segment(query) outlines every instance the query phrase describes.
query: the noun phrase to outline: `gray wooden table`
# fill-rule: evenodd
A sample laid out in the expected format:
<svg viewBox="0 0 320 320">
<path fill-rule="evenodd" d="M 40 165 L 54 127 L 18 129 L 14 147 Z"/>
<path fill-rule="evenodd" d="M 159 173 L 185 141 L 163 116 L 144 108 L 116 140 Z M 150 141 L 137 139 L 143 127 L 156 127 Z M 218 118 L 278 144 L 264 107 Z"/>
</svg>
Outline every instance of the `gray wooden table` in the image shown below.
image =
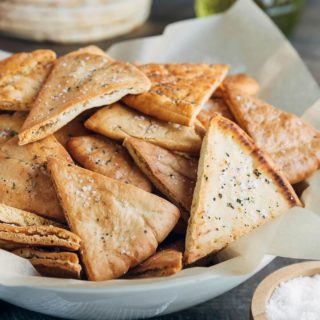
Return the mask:
<svg viewBox="0 0 320 320">
<path fill-rule="evenodd" d="M 260 272 L 243 284 L 219 297 L 187 310 L 170 315 L 154 318 L 158 320 L 175 320 L 182 319 L 189 320 L 194 319 L 209 320 L 240 320 L 249 318 L 252 295 L 256 287 L 265 276 L 282 267 L 300 261 L 292 259 L 277 258 Z M 320 0 L 309 0 L 303 14 L 299 25 L 290 40 L 303 58 L 312 73 L 320 84 Z M 109 41 L 104 41 L 96 44 L 105 49 L 113 43 L 120 40 L 157 34 L 161 33 L 163 29 L 168 23 L 179 20 L 194 17 L 193 0 L 155 0 L 149 21 L 141 28 L 128 35 Z M 66 46 L 34 43 L 26 41 L 11 39 L 0 35 L 0 49 L 14 52 L 26 50 L 29 51 L 38 48 L 50 48 L 61 54 L 68 52 L 78 46 Z M 16 307 L 0 301 L 0 320 L 47 320 L 58 319 L 39 314 Z"/>
</svg>

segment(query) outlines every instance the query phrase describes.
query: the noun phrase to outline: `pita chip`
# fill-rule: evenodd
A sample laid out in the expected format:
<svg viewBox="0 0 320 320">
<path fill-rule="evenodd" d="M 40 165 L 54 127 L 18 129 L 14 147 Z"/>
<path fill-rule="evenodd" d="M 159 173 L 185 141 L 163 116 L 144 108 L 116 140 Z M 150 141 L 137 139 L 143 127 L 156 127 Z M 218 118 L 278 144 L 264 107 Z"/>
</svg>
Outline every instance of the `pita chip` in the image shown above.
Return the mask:
<svg viewBox="0 0 320 320">
<path fill-rule="evenodd" d="M 64 223 L 65 218 L 59 202 L 47 169 L 47 160 L 48 156 L 60 158 L 66 161 L 72 162 L 71 158 L 65 150 L 56 140 L 52 135 L 40 141 L 24 146 L 18 146 L 17 137 L 13 138 L 4 144 L 0 149 L 0 202 L 19 209 L 36 213 L 42 216 Z"/>
<path fill-rule="evenodd" d="M 141 278 L 160 277 L 169 276 L 181 271 L 183 266 L 182 260 L 183 254 L 177 250 L 171 249 L 165 249 L 158 252 L 139 265 L 133 269 L 128 274 L 129 278 Z"/>
<path fill-rule="evenodd" d="M 118 141 L 122 141 L 127 137 L 135 137 L 158 145 L 171 150 L 194 154 L 199 154 L 202 140 L 196 131 L 195 127 L 189 127 L 167 122 L 161 121 L 142 114 L 119 103 L 117 103 L 101 109 L 85 122 L 85 126 L 91 130 Z"/>
<path fill-rule="evenodd" d="M 161 247 L 155 254 L 131 270 L 126 274 L 125 278 L 142 278 L 159 277 L 163 277 L 173 275 L 178 272 L 182 270 L 183 266 L 184 239 L 180 239 Z"/>
<path fill-rule="evenodd" d="M 62 225 L 54 221 L 40 216 L 30 212 L 11 207 L 4 204 L 0 203 L 0 223 L 4 223 L 19 226 L 28 226 L 47 225 L 47 226 L 51 225 L 59 227 L 63 227 Z"/>
<path fill-rule="evenodd" d="M 127 184 L 131 184 L 146 191 L 151 192 L 152 188 L 151 184 L 149 181 L 131 159 L 126 149 L 105 137 L 90 135 L 92 136 L 73 137 L 68 142 L 68 149 L 73 158 L 82 166 L 85 168 Z"/>
<path fill-rule="evenodd" d="M 90 134 L 90 131 L 85 128 L 84 123 L 94 112 L 91 112 L 94 110 L 89 110 L 82 113 L 70 122 L 65 125 L 61 129 L 54 133 L 54 135 L 60 144 L 64 146 L 66 148 L 68 140 L 73 137 L 85 136 Z"/>
<path fill-rule="evenodd" d="M 20 248 L 11 252 L 21 257 L 29 260 L 34 267 L 42 276 L 72 279 L 80 279 L 81 270 L 82 268 L 79 262 L 79 259 L 76 253 L 70 252 L 53 252 L 47 251 L 31 248 Z"/>
<path fill-rule="evenodd" d="M 259 149 L 245 132 L 233 122 L 217 114 L 212 120 L 204 140 L 199 161 L 198 174 L 187 231 L 185 255 L 185 263 L 190 264 L 210 254 L 220 250 L 238 238 L 248 233 L 253 229 L 262 225 L 278 216 L 290 208 L 301 204 L 293 189 L 285 177 L 275 169 L 273 164 L 263 152 Z"/>
<path fill-rule="evenodd" d="M 12 114 L 6 113 L 0 114 L 0 146 L 7 141 L 13 137 L 17 135 L 24 121 L 26 116 L 23 112 L 16 112 Z"/>
<path fill-rule="evenodd" d="M 213 65 L 203 64 L 191 64 L 185 63 L 183 64 L 148 64 L 139 66 L 139 69 L 147 75 L 152 83 L 151 89 L 147 92 L 135 96 L 131 95 L 126 96 L 123 100 L 129 106 L 143 113 L 165 121 L 189 126 L 193 124 L 204 103 L 210 98 L 213 93 L 220 85 L 228 72 L 229 66 L 220 64 Z"/>
<path fill-rule="evenodd" d="M 242 94 L 237 91 L 230 90 L 226 90 L 225 96 L 230 108 L 240 126 L 251 136 L 257 145 L 259 147 L 269 154 L 278 168 L 283 171 L 290 183 L 294 184 L 303 180 L 309 176 L 320 167 L 320 132 L 315 129 L 294 114 L 288 113 L 276 108 L 271 105 L 256 98 Z"/>
<path fill-rule="evenodd" d="M 259 83 L 254 79 L 248 75 L 242 73 L 240 74 L 228 75 L 224 80 L 221 86 L 214 92 L 213 97 L 223 98 L 223 92 L 224 88 L 227 88 L 241 92 L 242 94 L 254 96 L 257 94 L 260 88 Z"/>
<path fill-rule="evenodd" d="M 131 64 L 113 60 L 99 49 L 94 47 L 88 47 L 70 53 L 58 59 L 55 64 L 50 74 L 33 104 L 32 109 L 25 122 L 19 134 L 19 140 L 21 145 L 39 140 L 57 131 L 84 111 L 92 108 L 113 103 L 119 100 L 124 96 L 128 94 L 137 94 L 147 91 L 150 87 L 150 81 L 144 74 Z"/>
<path fill-rule="evenodd" d="M 234 118 L 227 104 L 224 100 L 223 98 L 210 98 L 204 105 L 197 117 L 197 118 L 204 127 L 206 129 L 209 127 L 210 121 L 213 116 L 217 113 L 233 121 L 234 121 Z"/>
<path fill-rule="evenodd" d="M 31 109 L 31 106 L 43 83 L 47 77 L 56 58 L 56 56 L 54 52 L 50 50 L 38 50 L 28 53 L 20 53 L 14 54 L 6 59 L 0 61 L 0 110 L 7 110 L 26 111 Z"/>
<path fill-rule="evenodd" d="M 116 278 L 121 276 L 129 270 L 155 253 L 157 246 L 166 238 L 177 222 L 180 216 L 179 210 L 169 202 L 157 196 L 135 187 L 73 165 L 57 159 L 50 159 L 48 165 L 60 200 L 65 212 L 71 230 L 80 236 L 82 243 L 80 250 L 89 280 L 98 281 Z"/>
<path fill-rule="evenodd" d="M 16 246 L 25 247 L 33 246 L 38 247 L 42 247 L 59 248 L 72 251 L 77 251 L 80 246 L 80 238 L 75 234 L 67 230 L 53 226 L 42 225 L 32 226 L 16 226 L 8 224 L 0 223 L 0 240 L 3 242 L 11 243 Z"/>
<path fill-rule="evenodd" d="M 125 139 L 124 145 L 138 166 L 152 182 L 158 190 L 168 198 L 174 204 L 188 212 L 190 211 L 194 188 L 197 176 L 198 161 L 195 159 L 188 159 L 180 155 L 176 154 L 156 145 L 134 138 L 130 137 Z"/>
</svg>

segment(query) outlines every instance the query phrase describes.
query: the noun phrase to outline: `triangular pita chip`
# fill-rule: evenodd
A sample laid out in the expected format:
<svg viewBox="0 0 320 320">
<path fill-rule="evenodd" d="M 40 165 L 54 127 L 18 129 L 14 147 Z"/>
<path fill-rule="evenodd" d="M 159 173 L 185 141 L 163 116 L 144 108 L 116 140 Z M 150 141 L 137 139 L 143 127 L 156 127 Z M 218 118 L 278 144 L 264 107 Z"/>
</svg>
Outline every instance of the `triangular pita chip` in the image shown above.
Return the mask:
<svg viewBox="0 0 320 320">
<path fill-rule="evenodd" d="M 105 54 L 100 53 L 101 49 L 89 47 L 68 54 L 58 59 L 45 83 L 33 104 L 33 107 L 24 124 L 19 135 L 20 144 L 26 144 L 43 138 L 57 131 L 84 111 L 91 108 L 113 103 L 119 100 L 124 96 L 128 94 L 135 94 L 147 91 L 150 87 L 150 82 L 148 78 L 134 66 L 130 64 L 114 60 Z"/>
<path fill-rule="evenodd" d="M 217 97 L 222 98 L 223 96 L 223 91 L 226 87 L 233 90 L 236 90 L 246 95 L 250 95 L 255 96 L 258 92 L 260 88 L 259 83 L 254 79 L 248 75 L 246 74 L 236 74 L 232 75 L 227 75 L 220 87 L 214 92 L 213 97 Z"/>
<path fill-rule="evenodd" d="M 135 164 L 132 160 L 125 148 L 106 138 L 96 135 L 97 136 L 90 135 L 92 136 L 86 136 L 71 138 L 68 142 L 68 150 L 76 161 L 85 168 L 127 184 L 131 184 L 151 193 L 152 188 L 151 183 Z"/>
<path fill-rule="evenodd" d="M 190 211 L 195 183 L 196 183 L 198 162 L 196 159 L 188 159 L 182 156 L 169 151 L 163 148 L 136 138 L 125 138 L 124 145 L 136 163 L 139 167 L 151 181 L 159 191 L 167 197 L 170 201 L 188 212 Z"/>
<path fill-rule="evenodd" d="M 196 131 L 194 127 L 189 127 L 162 121 L 144 115 L 119 103 L 117 103 L 101 109 L 85 122 L 85 126 L 89 129 L 115 140 L 121 141 L 130 136 L 154 143 L 168 149 L 183 152 L 195 154 L 199 154 L 202 140 Z"/>
<path fill-rule="evenodd" d="M 29 260 L 35 268 L 42 276 L 64 278 L 69 278 L 80 279 L 81 267 L 77 254 L 72 252 L 49 252 L 41 250 L 30 248 L 21 248 L 13 251 L 12 253 Z"/>
<path fill-rule="evenodd" d="M 210 121 L 213 116 L 217 113 L 233 121 L 234 121 L 234 118 L 228 106 L 224 100 L 223 98 L 210 98 L 204 105 L 197 117 L 197 120 L 199 120 L 206 130 L 209 127 Z"/>
<path fill-rule="evenodd" d="M 51 225 L 59 227 L 63 227 L 62 225 L 54 221 L 40 216 L 30 212 L 11 207 L 6 205 L 2 203 L 0 203 L 0 223 L 4 223 L 19 226 L 28 226 L 47 225 L 47 226 Z"/>
<path fill-rule="evenodd" d="M 51 69 L 56 57 L 55 53 L 50 50 L 38 50 L 28 53 L 17 53 L 4 60 L 0 61 L 0 109 L 5 110 L 13 110 L 22 111 L 31 109 L 31 105 Z"/>
<path fill-rule="evenodd" d="M 148 64 L 139 66 L 140 70 L 148 76 L 152 83 L 152 87 L 148 92 L 134 96 L 130 95 L 125 97 L 123 100 L 127 105 L 144 113 L 155 117 L 159 119 L 184 125 L 191 125 L 200 111 L 203 105 L 210 97 L 226 76 L 228 69 L 228 65 L 186 64 Z"/>
<path fill-rule="evenodd" d="M 50 159 L 48 165 L 57 191 L 66 215 L 71 230 L 80 236 L 82 243 L 80 250 L 89 280 L 105 280 L 120 277 L 132 267 L 143 261 L 154 253 L 159 243 L 165 239 L 178 221 L 180 214 L 176 207 L 164 199 L 135 187 L 73 165 L 57 159 Z"/>
<path fill-rule="evenodd" d="M 65 218 L 46 168 L 48 156 L 60 158 L 70 162 L 72 162 L 71 158 L 65 150 L 56 140 L 52 135 L 40 141 L 24 146 L 18 146 L 17 137 L 14 137 L 3 145 L 0 150 L 0 202 L 13 207 L 35 213 L 61 222 L 65 222 Z"/>
<path fill-rule="evenodd" d="M 254 97 L 244 95 L 237 91 L 231 90 L 226 90 L 225 96 L 230 108 L 239 124 L 253 139 L 258 146 L 270 155 L 276 165 L 286 176 L 292 184 L 303 180 L 310 175 L 320 167 L 320 132 L 293 114 L 285 112 L 275 107 Z"/>
<path fill-rule="evenodd" d="M 26 115 L 22 112 L 16 112 L 12 114 L 5 113 L 0 115 L 0 146 L 7 141 L 13 137 L 17 135 L 25 119 Z"/>
<path fill-rule="evenodd" d="M 209 254 L 220 250 L 236 239 L 248 233 L 255 228 L 278 216 L 293 206 L 299 206 L 300 202 L 291 186 L 285 177 L 273 167 L 273 163 L 268 158 L 253 142 L 249 136 L 234 123 L 227 119 L 217 115 L 212 119 L 204 140 L 199 161 L 198 176 L 194 194 L 186 238 L 185 261 L 190 264 Z"/>
<path fill-rule="evenodd" d="M 77 235 L 67 230 L 53 226 L 39 225 L 41 226 L 26 226 L 26 227 L 10 225 L 8 224 L 0 223 L 0 240 L 6 242 L 23 247 L 27 247 L 31 246 L 38 247 L 44 247 L 59 248 L 72 251 L 76 251 L 79 249 L 81 240 Z"/>
</svg>

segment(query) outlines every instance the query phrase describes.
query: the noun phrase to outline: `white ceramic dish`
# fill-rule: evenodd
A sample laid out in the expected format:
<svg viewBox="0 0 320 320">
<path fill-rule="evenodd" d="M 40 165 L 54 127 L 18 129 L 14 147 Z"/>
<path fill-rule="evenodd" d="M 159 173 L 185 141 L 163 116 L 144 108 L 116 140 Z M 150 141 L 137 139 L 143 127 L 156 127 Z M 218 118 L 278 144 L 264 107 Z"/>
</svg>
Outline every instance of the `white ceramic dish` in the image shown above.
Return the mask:
<svg viewBox="0 0 320 320">
<path fill-rule="evenodd" d="M 200 268 L 195 275 L 190 275 L 190 270 L 185 270 L 180 273 L 179 277 L 143 280 L 140 285 L 138 280 L 133 284 L 131 280 L 121 280 L 111 281 L 109 286 L 98 288 L 84 288 L 74 282 L 74 287 L 71 283 L 69 288 L 62 288 L 61 282 L 54 285 L 32 285 L 32 279 L 27 286 L 24 279 L 17 278 L 11 285 L 0 285 L 0 298 L 6 301 L 21 307 L 49 315 L 73 319 L 92 319 L 96 320 L 103 319 L 135 319 L 167 314 L 187 308 L 208 300 L 226 292 L 243 282 L 269 263 L 274 257 L 266 255 L 256 270 L 252 273 L 241 276 L 215 275 L 209 273 L 206 268 Z"/>
</svg>

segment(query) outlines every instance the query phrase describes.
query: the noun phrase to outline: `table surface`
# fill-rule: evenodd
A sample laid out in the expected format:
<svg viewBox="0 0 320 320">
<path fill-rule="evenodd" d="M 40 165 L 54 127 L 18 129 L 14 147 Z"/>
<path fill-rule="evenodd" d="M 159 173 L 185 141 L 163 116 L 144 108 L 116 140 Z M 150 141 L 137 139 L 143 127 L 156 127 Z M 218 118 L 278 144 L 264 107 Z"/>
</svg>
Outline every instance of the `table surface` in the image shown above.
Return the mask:
<svg viewBox="0 0 320 320">
<path fill-rule="evenodd" d="M 208 319 L 239 320 L 249 318 L 251 301 L 254 290 L 262 279 L 273 271 L 285 266 L 299 261 L 299 260 L 284 258 L 277 258 L 260 272 L 246 282 L 234 289 L 217 298 L 181 312 L 161 317 L 153 318 L 157 320 L 200 319 L 204 320 Z M 309 0 L 300 21 L 298 26 L 290 40 L 305 61 L 311 72 L 320 84 L 320 20 L 319 16 L 320 12 L 320 0 Z M 149 20 L 144 26 L 128 35 L 117 38 L 110 41 L 105 41 L 97 43 L 101 48 L 106 49 L 113 43 L 122 40 L 156 34 L 160 34 L 166 25 L 174 21 L 190 18 L 194 16 L 193 5 L 193 0 L 155 0 L 152 8 L 152 12 Z M 8 38 L 0 35 L 0 49 L 15 52 L 26 50 L 29 51 L 38 48 L 50 48 L 61 54 L 68 52 L 77 47 L 76 45 L 69 46 L 57 45 L 48 43 L 42 44 Z M 52 320 L 57 318 L 50 317 L 21 309 L 0 301 L 0 319 L 3 320 Z"/>
</svg>

